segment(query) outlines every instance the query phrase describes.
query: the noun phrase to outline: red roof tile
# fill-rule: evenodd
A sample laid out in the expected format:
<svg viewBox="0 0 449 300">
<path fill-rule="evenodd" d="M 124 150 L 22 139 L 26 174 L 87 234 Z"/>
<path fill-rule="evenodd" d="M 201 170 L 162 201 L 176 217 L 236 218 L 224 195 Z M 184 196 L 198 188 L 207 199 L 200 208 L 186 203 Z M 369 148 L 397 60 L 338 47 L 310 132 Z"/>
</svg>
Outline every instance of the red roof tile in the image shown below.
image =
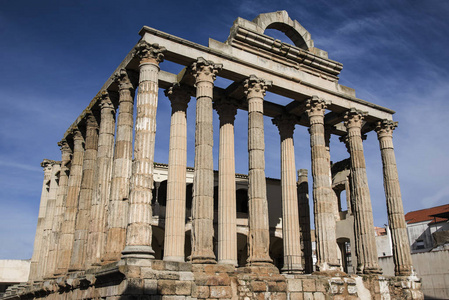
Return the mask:
<svg viewBox="0 0 449 300">
<path fill-rule="evenodd" d="M 435 216 L 435 215 L 439 215 L 447 213 L 449 213 L 449 204 L 444 205 L 425 209 L 410 212 L 405 215 L 405 219 L 408 224 L 416 223 L 426 221 L 433 221 L 430 223 L 436 223 L 445 221 L 449 220 L 447 218 L 443 218 Z"/>
</svg>

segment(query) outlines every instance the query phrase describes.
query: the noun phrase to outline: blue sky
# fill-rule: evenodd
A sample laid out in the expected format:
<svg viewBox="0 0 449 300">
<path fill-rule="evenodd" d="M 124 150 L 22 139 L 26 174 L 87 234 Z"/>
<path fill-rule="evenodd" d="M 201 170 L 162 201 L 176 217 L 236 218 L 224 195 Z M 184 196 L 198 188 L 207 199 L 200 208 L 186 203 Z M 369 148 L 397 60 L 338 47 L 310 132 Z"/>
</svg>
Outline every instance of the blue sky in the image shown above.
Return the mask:
<svg viewBox="0 0 449 300">
<path fill-rule="evenodd" d="M 405 212 L 449 203 L 449 165 L 447 129 L 449 125 L 449 51 L 449 1 L 412 1 L 383 0 L 379 1 L 265 1 L 142 1 L 48 1 L 0 0 L 0 103 L 3 111 L 0 123 L 0 259 L 26 259 L 31 257 L 43 177 L 40 162 L 45 158 L 60 160 L 60 152 L 57 144 L 66 130 L 87 105 L 139 38 L 138 31 L 146 25 L 206 46 L 209 37 L 219 41 L 225 41 L 234 20 L 239 17 L 251 20 L 261 13 L 287 9 L 291 18 L 299 21 L 311 34 L 316 47 L 328 51 L 330 58 L 344 64 L 340 79 L 341 84 L 355 88 L 357 97 L 397 111 L 393 118 L 400 123 L 394 134 L 394 139 Z M 375 225 L 381 226 L 387 222 L 379 146 L 375 133 L 369 133 L 364 145 Z M 279 137 L 276 128 L 266 119 L 266 173 L 268 177 L 280 178 Z M 310 169 L 310 146 L 306 128 L 296 127 L 295 134 L 296 167 Z M 156 161 L 167 163 L 168 159 L 168 118 L 159 118 L 156 145 Z M 247 174 L 246 129 L 238 129 L 236 133 L 237 172 Z M 348 156 L 345 147 L 334 137 L 331 143 L 332 161 L 338 161 Z M 194 140 L 194 98 L 188 110 L 188 139 Z M 246 112 L 238 111 L 236 122 L 237 128 L 247 128 Z M 170 110 L 168 101 L 161 97 L 158 111 L 159 115 L 167 115 Z M 193 166 L 194 144 L 189 142 L 188 164 Z M 167 63 L 162 69 L 180 70 Z M 218 138 L 215 138 L 215 155 L 218 153 Z M 226 80 L 217 80 L 217 85 L 227 85 Z M 218 118 L 214 130 L 218 134 Z"/>
</svg>

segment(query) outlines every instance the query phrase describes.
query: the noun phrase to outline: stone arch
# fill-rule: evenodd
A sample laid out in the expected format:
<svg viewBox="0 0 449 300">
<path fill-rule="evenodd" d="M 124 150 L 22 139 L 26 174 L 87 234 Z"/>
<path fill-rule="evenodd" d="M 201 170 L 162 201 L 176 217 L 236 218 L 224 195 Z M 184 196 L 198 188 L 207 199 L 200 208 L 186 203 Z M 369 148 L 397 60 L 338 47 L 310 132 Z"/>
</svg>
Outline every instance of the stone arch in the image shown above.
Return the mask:
<svg viewBox="0 0 449 300">
<path fill-rule="evenodd" d="M 274 29 L 278 30 L 282 32 L 292 41 L 294 45 L 300 48 L 305 50 L 309 50 L 314 46 L 313 41 L 309 32 L 297 21 L 290 18 L 285 10 L 274 12 L 261 14 L 256 17 L 252 22 L 257 24 L 262 33 L 267 29 Z"/>
</svg>

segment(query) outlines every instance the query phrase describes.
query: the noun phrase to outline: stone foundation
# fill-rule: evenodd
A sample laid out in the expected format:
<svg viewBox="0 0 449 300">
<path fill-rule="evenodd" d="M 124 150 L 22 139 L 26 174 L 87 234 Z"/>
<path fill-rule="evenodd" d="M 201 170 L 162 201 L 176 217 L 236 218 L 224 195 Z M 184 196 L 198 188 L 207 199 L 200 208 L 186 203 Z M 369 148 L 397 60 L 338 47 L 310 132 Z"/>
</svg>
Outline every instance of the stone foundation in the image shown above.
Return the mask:
<svg viewBox="0 0 449 300">
<path fill-rule="evenodd" d="M 33 283 L 19 285 L 11 287 L 3 299 L 104 299 L 108 300 L 147 299 L 179 300 L 184 299 L 289 299 L 293 300 L 312 299 L 423 299 L 420 280 L 415 276 L 403 277 L 387 277 L 376 275 L 350 276 L 341 272 L 318 272 L 312 275 L 294 274 L 280 274 L 276 267 L 268 265 L 235 268 L 231 265 L 211 264 L 197 264 L 174 262 L 129 259 L 84 272 L 70 273 L 66 276 Z"/>
</svg>

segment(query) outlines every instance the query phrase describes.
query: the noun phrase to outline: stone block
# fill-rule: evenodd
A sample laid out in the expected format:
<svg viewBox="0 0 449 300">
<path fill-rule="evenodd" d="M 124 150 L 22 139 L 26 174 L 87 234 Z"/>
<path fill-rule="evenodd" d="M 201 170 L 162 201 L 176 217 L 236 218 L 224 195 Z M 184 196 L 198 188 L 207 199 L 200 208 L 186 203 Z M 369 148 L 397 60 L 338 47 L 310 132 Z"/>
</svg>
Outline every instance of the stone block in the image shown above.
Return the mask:
<svg viewBox="0 0 449 300">
<path fill-rule="evenodd" d="M 184 296 L 167 295 L 166 295 L 164 295 L 163 297 L 162 295 L 162 300 L 183 300 L 187 298 Z"/>
<path fill-rule="evenodd" d="M 302 285 L 302 280 L 300 279 L 288 279 L 287 282 L 287 290 L 290 292 L 300 292 L 303 290 Z"/>
<path fill-rule="evenodd" d="M 299 292 L 293 292 L 289 293 L 289 300 L 304 300 L 303 293 Z"/>
<path fill-rule="evenodd" d="M 158 280 L 157 283 L 157 290 L 159 294 L 166 295 L 175 295 L 176 291 L 176 281 L 172 280 Z"/>
<path fill-rule="evenodd" d="M 193 285 L 192 288 L 192 297 L 199 298 L 209 298 L 210 294 L 210 291 L 209 286 L 199 286 Z"/>
<path fill-rule="evenodd" d="M 144 294 L 147 295 L 152 295 L 157 294 L 157 287 L 158 285 L 157 280 L 151 279 L 144 279 Z"/>
<path fill-rule="evenodd" d="M 210 297 L 213 298 L 231 298 L 232 296 L 232 290 L 230 286 L 211 286 L 210 289 Z"/>
<path fill-rule="evenodd" d="M 314 299 L 317 300 L 325 300 L 325 296 L 324 293 L 320 292 L 315 292 L 314 294 L 313 292 Z"/>
<path fill-rule="evenodd" d="M 141 278 L 146 279 L 155 279 L 157 276 L 156 272 L 150 267 L 145 267 L 141 268 Z"/>
<path fill-rule="evenodd" d="M 267 290 L 267 286 L 264 282 L 258 281 L 253 281 L 250 283 L 251 289 L 254 292 L 263 292 Z"/>
<path fill-rule="evenodd" d="M 304 300 L 314 300 L 314 298 L 313 293 L 309 292 L 306 292 L 303 294 Z"/>
<path fill-rule="evenodd" d="M 192 272 L 185 271 L 181 271 L 177 273 L 179 274 L 179 280 L 184 281 L 194 281 L 194 276 Z"/>
<path fill-rule="evenodd" d="M 314 279 L 304 279 L 302 283 L 303 283 L 303 291 L 306 292 L 312 292 L 316 291 L 316 284 Z"/>
<path fill-rule="evenodd" d="M 153 259 L 151 268 L 154 270 L 165 270 L 165 262 L 161 260 L 154 260 Z"/>
<path fill-rule="evenodd" d="M 270 299 L 275 300 L 287 300 L 287 295 L 288 294 L 280 292 L 282 293 L 272 293 L 270 297 Z"/>
<path fill-rule="evenodd" d="M 131 278 L 127 280 L 128 282 L 127 287 L 125 293 L 128 294 L 136 295 L 143 294 L 144 279 L 135 278 Z"/>
<path fill-rule="evenodd" d="M 175 282 L 176 290 L 176 295 L 190 295 L 192 290 L 192 285 L 190 281 L 177 281 Z"/>
<path fill-rule="evenodd" d="M 275 292 L 286 292 L 287 290 L 287 286 L 286 282 L 276 282 L 274 286 L 272 288 L 270 285 L 270 291 Z"/>
</svg>

